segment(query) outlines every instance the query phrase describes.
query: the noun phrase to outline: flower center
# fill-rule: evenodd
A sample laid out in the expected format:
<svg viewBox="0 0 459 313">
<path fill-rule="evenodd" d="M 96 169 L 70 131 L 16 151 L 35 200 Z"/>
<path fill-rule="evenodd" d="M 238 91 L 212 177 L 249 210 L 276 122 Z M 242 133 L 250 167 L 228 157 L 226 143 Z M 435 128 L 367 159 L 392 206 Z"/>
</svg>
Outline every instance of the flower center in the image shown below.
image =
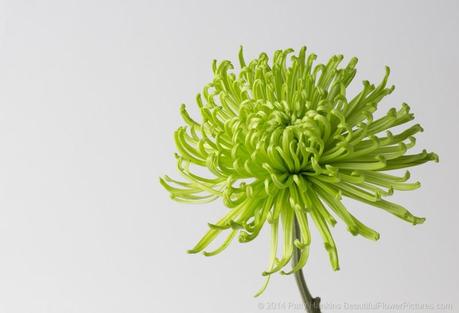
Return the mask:
<svg viewBox="0 0 459 313">
<path fill-rule="evenodd" d="M 238 147 L 241 153 L 235 153 L 236 163 L 244 161 L 244 173 L 250 172 L 255 177 L 264 177 L 268 175 L 288 175 L 299 174 L 312 170 L 314 162 L 318 163 L 331 128 L 329 120 L 318 111 L 310 109 L 296 110 L 285 104 L 258 103 L 254 105 L 250 103 L 244 109 L 240 119 L 241 125 L 244 125 L 239 142 L 244 142 L 243 146 Z"/>
</svg>

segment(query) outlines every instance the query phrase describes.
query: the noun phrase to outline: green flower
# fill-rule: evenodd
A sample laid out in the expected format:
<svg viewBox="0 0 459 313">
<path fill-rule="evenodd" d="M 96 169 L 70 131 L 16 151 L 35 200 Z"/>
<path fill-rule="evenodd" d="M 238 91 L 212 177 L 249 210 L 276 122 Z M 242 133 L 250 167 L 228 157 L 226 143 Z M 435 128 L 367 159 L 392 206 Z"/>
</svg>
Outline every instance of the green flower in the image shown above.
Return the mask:
<svg viewBox="0 0 459 313">
<path fill-rule="evenodd" d="M 384 199 L 396 190 L 413 190 L 420 187 L 420 182 L 408 183 L 409 172 L 399 176 L 388 174 L 384 172 L 415 166 L 439 158 L 436 154 L 424 151 L 413 154 L 406 154 L 415 144 L 414 135 L 423 130 L 418 123 L 394 134 L 388 130 L 411 121 L 415 118 L 405 102 L 399 109 L 391 108 L 381 117 L 374 116 L 380 101 L 395 89 L 386 85 L 389 74 L 389 67 L 381 83 L 376 86 L 364 80 L 362 90 L 352 98 L 347 95 L 346 90 L 356 74 L 357 59 L 353 57 L 345 67 L 340 67 L 343 56 L 335 55 L 325 64 L 314 65 L 315 54 L 306 55 L 305 47 L 287 60 L 293 49 L 275 51 L 272 63 L 265 52 L 246 65 L 241 47 L 239 54 L 240 69 L 238 74 L 230 61 L 212 62 L 214 78 L 196 98 L 202 120 L 192 119 L 183 104 L 179 110 L 186 125 L 175 132 L 178 169 L 184 180 L 180 181 L 165 176 L 161 182 L 175 200 L 190 203 L 205 203 L 221 198 L 229 210 L 219 221 L 209 225 L 210 229 L 189 253 L 203 252 L 222 233 L 226 232 L 227 236 L 222 245 L 212 251 L 205 251 L 204 255 L 211 256 L 222 252 L 236 236 L 243 243 L 254 240 L 266 222 L 271 228 L 271 255 L 267 270 L 262 274 L 268 277 L 261 293 L 267 285 L 270 275 L 276 272 L 287 274 L 300 270 L 307 262 L 311 237 L 309 228 L 311 221 L 320 232 L 334 270 L 339 270 L 337 249 L 330 230 L 336 223 L 335 216 L 342 220 L 351 234 L 374 240 L 379 239 L 379 233 L 364 224 L 348 211 L 341 200 L 346 197 L 377 207 L 413 224 L 424 223 L 424 218 L 416 217 L 402 206 Z M 300 250 L 300 259 L 289 272 L 282 271 L 292 257 L 295 247 Z M 295 225 L 300 229 L 295 237 Z"/>
</svg>

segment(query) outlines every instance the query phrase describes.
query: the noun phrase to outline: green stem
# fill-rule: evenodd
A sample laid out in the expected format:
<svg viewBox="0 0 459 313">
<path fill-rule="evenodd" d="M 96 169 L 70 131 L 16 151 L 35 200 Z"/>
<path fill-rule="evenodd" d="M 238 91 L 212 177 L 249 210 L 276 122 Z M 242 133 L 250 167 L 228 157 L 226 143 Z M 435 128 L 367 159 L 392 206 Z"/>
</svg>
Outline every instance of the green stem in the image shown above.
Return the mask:
<svg viewBox="0 0 459 313">
<path fill-rule="evenodd" d="M 318 297 L 313 298 L 306 284 L 305 278 L 302 270 L 301 269 L 294 273 L 297 284 L 300 291 L 303 302 L 307 313 L 321 313 L 320 308 L 320 298 Z M 292 260 L 293 266 L 298 263 L 300 256 L 300 250 L 295 246 Z M 295 218 L 295 225 L 294 229 L 295 239 L 299 239 L 300 232 L 298 223 Z"/>
</svg>

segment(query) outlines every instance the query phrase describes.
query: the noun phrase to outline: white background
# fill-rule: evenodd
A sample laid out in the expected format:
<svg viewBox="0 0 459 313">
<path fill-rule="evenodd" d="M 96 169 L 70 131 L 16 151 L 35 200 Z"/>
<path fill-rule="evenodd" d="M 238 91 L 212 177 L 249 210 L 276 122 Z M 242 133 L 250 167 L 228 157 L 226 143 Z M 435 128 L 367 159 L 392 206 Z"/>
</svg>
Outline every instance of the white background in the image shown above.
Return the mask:
<svg viewBox="0 0 459 313">
<path fill-rule="evenodd" d="M 178 111 L 181 102 L 193 108 L 195 95 L 211 78 L 210 62 L 214 58 L 236 60 L 239 45 L 244 44 L 248 58 L 280 48 L 308 46 L 323 61 L 335 53 L 359 57 L 358 75 L 352 88 L 356 91 L 363 79 L 378 81 L 384 75 L 384 65 L 390 65 L 396 90 L 383 104 L 382 109 L 408 102 L 426 131 L 418 136 L 418 149 L 426 148 L 438 152 L 442 161 L 438 164 L 430 163 L 414 170 L 414 176 L 424 182 L 421 190 L 395 195 L 394 199 L 427 219 L 425 224 L 414 227 L 375 208 L 349 203 L 352 212 L 382 233 L 377 243 L 349 235 L 341 222 L 333 229 L 340 253 L 341 271 L 333 272 L 316 231 L 306 275 L 313 294 L 322 296 L 323 303 L 339 312 L 355 312 L 344 308 L 346 304 L 362 305 L 366 303 L 452 305 L 454 310 L 418 310 L 413 312 L 453 312 L 459 310 L 459 290 L 457 229 L 458 217 L 458 147 L 459 1 L 218 1 L 4 1 L 0 3 L 0 312 L 66 313 L 169 312 L 264 312 L 273 303 L 281 306 L 274 312 L 302 312 L 289 306 L 301 303 L 293 277 L 275 276 L 265 294 L 259 298 L 251 297 L 263 282 L 261 274 L 268 262 L 268 231 L 247 246 L 235 243 L 221 255 L 211 258 L 185 253 L 207 229 L 206 222 L 215 220 L 226 211 L 220 202 L 203 206 L 184 205 L 172 202 L 158 183 L 158 177 L 166 173 L 176 177 L 172 133 L 181 123 Z"/>
</svg>

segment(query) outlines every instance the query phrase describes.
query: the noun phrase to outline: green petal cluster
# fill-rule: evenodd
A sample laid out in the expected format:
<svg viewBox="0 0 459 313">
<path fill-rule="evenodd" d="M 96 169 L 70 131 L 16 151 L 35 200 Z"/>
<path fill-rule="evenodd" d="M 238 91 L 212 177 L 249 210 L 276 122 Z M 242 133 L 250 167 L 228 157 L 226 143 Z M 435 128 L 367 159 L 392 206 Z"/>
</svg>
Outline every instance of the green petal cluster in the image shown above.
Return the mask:
<svg viewBox="0 0 459 313">
<path fill-rule="evenodd" d="M 268 277 L 277 271 L 286 274 L 300 270 L 307 262 L 311 240 L 310 225 L 314 224 L 321 235 L 333 269 L 339 269 L 337 250 L 329 227 L 336 224 L 336 216 L 345 223 L 350 233 L 374 240 L 379 239 L 379 233 L 362 223 L 343 206 L 342 198 L 347 197 L 377 207 L 413 224 L 423 223 L 424 219 L 415 216 L 402 206 L 384 199 L 396 190 L 412 190 L 420 187 L 419 182 L 409 183 L 410 172 L 398 176 L 384 172 L 415 166 L 438 158 L 436 154 L 425 152 L 408 154 L 408 150 L 414 147 L 416 134 L 422 131 L 422 126 L 415 124 L 393 133 L 390 129 L 410 122 L 415 118 L 407 104 L 402 104 L 400 108 L 392 108 L 376 117 L 379 102 L 395 89 L 387 86 L 389 67 L 378 85 L 365 81 L 360 92 L 350 98 L 345 92 L 356 73 L 357 58 L 353 58 L 344 66 L 340 66 L 343 55 L 334 55 L 326 64 L 315 64 L 316 54 L 307 54 L 305 46 L 295 56 L 292 49 L 275 51 L 271 62 L 265 52 L 246 64 L 241 46 L 239 54 L 239 71 L 235 70 L 230 61 L 212 62 L 214 78 L 197 97 L 200 119 L 193 119 L 182 104 L 180 111 L 185 124 L 175 132 L 178 168 L 183 180 L 175 180 L 165 175 L 161 182 L 175 200 L 190 203 L 209 202 L 221 197 L 228 213 L 215 223 L 210 223 L 208 231 L 189 253 L 202 252 L 223 232 L 227 236 L 222 245 L 213 250 L 203 252 L 207 256 L 215 255 L 225 249 L 236 236 L 240 242 L 248 242 L 256 238 L 265 223 L 271 227 L 271 254 L 268 267 L 263 274 Z M 301 251 L 300 261 L 288 272 L 282 271 L 291 259 L 295 247 Z M 299 229 L 299 234 L 295 237 L 295 224 Z"/>
</svg>

